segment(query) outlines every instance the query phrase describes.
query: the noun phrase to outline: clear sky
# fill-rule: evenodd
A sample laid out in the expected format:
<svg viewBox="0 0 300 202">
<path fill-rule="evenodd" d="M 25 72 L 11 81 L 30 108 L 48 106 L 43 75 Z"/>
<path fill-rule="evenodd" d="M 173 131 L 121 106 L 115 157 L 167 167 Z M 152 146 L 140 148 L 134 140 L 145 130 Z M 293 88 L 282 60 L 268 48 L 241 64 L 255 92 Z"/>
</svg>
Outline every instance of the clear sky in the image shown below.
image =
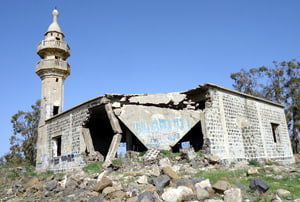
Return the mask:
<svg viewBox="0 0 300 202">
<path fill-rule="evenodd" d="M 194 88 L 203 83 L 214 83 L 231 89 L 233 82 L 230 78 L 230 74 L 243 68 L 247 69 L 264 65 L 271 66 L 273 60 L 279 61 L 297 59 L 300 52 L 300 0 L 294 0 L 148 0 L 90 0 L 86 1 L 68 0 L 1 0 L 0 25 L 1 47 L 1 72 L 0 87 L 2 92 L 0 102 L 1 106 L 0 121 L 0 156 L 9 151 L 9 138 L 12 134 L 11 116 L 19 110 L 28 111 L 31 105 L 40 98 L 41 86 L 40 78 L 35 74 L 35 65 L 40 59 L 36 52 L 36 46 L 44 37 L 45 32 L 52 21 L 52 11 L 56 6 L 60 13 L 59 23 L 71 48 L 71 56 L 68 60 L 71 67 L 71 74 L 65 81 L 65 110 L 91 98 L 108 93 L 122 93 L 127 94 L 172 92 L 188 90 Z"/>
</svg>

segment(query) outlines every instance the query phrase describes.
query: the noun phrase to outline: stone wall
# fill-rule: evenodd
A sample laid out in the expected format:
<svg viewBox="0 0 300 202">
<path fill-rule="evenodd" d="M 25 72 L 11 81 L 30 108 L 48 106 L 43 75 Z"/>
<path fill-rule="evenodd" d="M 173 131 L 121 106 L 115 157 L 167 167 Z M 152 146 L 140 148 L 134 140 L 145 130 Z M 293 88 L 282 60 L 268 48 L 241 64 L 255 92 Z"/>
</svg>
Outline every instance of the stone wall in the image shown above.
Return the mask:
<svg viewBox="0 0 300 202">
<path fill-rule="evenodd" d="M 51 170 L 55 172 L 65 172 L 72 169 L 85 166 L 86 165 L 85 156 L 84 152 L 85 152 L 86 147 L 82 134 L 82 126 L 88 115 L 88 109 L 94 105 L 98 105 L 102 103 L 102 99 L 98 98 L 87 102 L 81 105 L 75 107 L 63 113 L 58 116 L 51 119 L 46 122 L 47 126 L 47 136 L 49 144 L 48 149 L 49 156 L 50 156 L 48 164 L 48 170 Z M 59 137 L 61 137 L 61 155 L 54 155 L 57 151 L 57 146 L 55 140 Z"/>
<path fill-rule="evenodd" d="M 210 94 L 210 102 L 204 111 L 206 124 L 207 137 L 210 141 L 210 149 L 211 153 L 220 156 L 224 159 L 270 159 L 290 163 L 294 162 L 285 118 L 284 109 L 278 105 L 268 103 L 248 97 L 217 89 L 212 88 L 209 90 Z M 273 135 L 272 124 L 278 125 L 278 136 L 274 139 Z"/>
</svg>

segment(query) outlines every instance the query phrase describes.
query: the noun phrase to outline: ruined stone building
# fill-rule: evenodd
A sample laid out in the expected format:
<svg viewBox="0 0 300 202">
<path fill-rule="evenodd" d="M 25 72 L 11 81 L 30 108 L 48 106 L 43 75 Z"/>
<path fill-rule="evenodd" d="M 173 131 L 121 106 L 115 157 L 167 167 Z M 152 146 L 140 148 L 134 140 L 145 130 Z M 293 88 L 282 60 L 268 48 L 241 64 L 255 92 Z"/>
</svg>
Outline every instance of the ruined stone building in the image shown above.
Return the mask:
<svg viewBox="0 0 300 202">
<path fill-rule="evenodd" d="M 117 151 L 121 144 L 128 151 L 146 151 L 150 148 L 177 151 L 183 147 L 192 147 L 197 151 L 202 149 L 203 152 L 218 156 L 222 159 L 230 161 L 235 160 L 268 159 L 288 163 L 294 162 L 283 106 L 272 102 L 218 86 L 214 84 L 204 84 L 193 89 L 182 92 L 155 94 L 134 94 L 130 95 L 116 94 L 108 94 L 94 98 L 62 112 L 64 97 L 64 81 L 70 74 L 70 66 L 66 60 L 70 55 L 70 48 L 64 40 L 64 35 L 57 21 L 58 12 L 55 8 L 53 12 L 53 21 L 45 34 L 45 39 L 40 42 L 37 47 L 37 52 L 41 59 L 36 66 L 36 72 L 42 81 L 41 114 L 38 132 L 37 155 L 37 170 L 51 170 L 59 172 L 63 172 L 86 165 L 88 160 L 103 160 L 107 162 L 116 157 Z"/>
</svg>

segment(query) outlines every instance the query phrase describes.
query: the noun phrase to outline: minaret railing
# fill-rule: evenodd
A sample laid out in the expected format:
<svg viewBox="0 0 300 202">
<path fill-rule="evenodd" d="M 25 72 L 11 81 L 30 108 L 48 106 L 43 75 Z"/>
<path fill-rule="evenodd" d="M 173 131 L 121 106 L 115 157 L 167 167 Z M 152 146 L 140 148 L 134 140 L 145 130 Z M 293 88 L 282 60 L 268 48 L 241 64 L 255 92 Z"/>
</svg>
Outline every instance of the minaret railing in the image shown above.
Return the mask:
<svg viewBox="0 0 300 202">
<path fill-rule="evenodd" d="M 70 67 L 67 61 L 60 60 L 56 59 L 49 59 L 47 60 L 41 60 L 37 63 L 36 67 L 36 71 L 37 70 L 44 68 L 56 68 L 68 70 Z"/>
<path fill-rule="evenodd" d="M 42 49 L 47 48 L 57 48 L 66 50 L 66 51 L 70 52 L 70 48 L 68 44 L 66 42 L 57 40 L 43 40 L 38 44 L 37 48 L 37 52 L 38 52 Z"/>
</svg>

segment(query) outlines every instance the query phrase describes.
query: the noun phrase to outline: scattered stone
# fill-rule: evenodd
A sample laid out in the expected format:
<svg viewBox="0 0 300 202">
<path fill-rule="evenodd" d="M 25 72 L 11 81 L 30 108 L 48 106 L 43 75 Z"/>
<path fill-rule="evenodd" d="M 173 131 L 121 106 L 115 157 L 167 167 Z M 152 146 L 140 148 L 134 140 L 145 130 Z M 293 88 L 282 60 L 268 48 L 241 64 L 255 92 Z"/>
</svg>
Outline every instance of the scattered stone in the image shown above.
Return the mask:
<svg viewBox="0 0 300 202">
<path fill-rule="evenodd" d="M 276 192 L 277 195 L 281 197 L 286 197 L 291 195 L 291 194 L 288 190 L 282 189 L 278 189 Z"/>
<path fill-rule="evenodd" d="M 179 179 L 179 176 L 177 174 L 171 167 L 167 166 L 168 167 L 163 167 L 162 172 L 163 170 L 163 173 L 167 175 L 172 179 Z"/>
<path fill-rule="evenodd" d="M 282 202 L 282 199 L 276 194 L 272 197 L 271 202 Z"/>
<path fill-rule="evenodd" d="M 213 189 L 214 189 L 218 192 L 222 193 L 227 190 L 231 188 L 231 184 L 228 182 L 223 180 L 219 180 L 213 185 Z"/>
<path fill-rule="evenodd" d="M 141 193 L 138 197 L 138 200 L 136 201 L 141 202 L 158 202 L 160 201 L 159 198 L 158 194 L 154 191 L 149 191 Z"/>
<path fill-rule="evenodd" d="M 112 186 L 112 182 L 108 177 L 104 176 L 102 178 L 98 183 L 98 184 L 92 186 L 92 189 L 95 191 L 100 192 L 105 188 L 109 186 Z"/>
<path fill-rule="evenodd" d="M 259 174 L 258 169 L 259 168 L 254 167 L 250 167 L 247 172 L 248 176 L 249 175 Z"/>
<path fill-rule="evenodd" d="M 102 190 L 102 194 L 104 195 L 108 195 L 107 194 L 122 190 L 122 187 L 118 187 L 112 186 L 114 187 L 109 186 L 107 187 Z"/>
<path fill-rule="evenodd" d="M 165 188 L 165 187 L 169 185 L 170 181 L 170 177 L 167 175 L 160 175 L 162 176 L 158 176 L 158 177 L 153 179 L 153 182 L 155 186 L 159 189 Z"/>
<path fill-rule="evenodd" d="M 50 181 L 50 182 L 46 184 L 45 189 L 48 191 L 53 191 L 57 186 L 56 182 L 54 181 Z"/>
<path fill-rule="evenodd" d="M 167 167 L 171 167 L 172 165 L 169 158 L 167 157 L 160 159 L 159 162 L 159 166 L 162 168 Z"/>
<path fill-rule="evenodd" d="M 190 179 L 176 179 L 175 183 L 177 187 L 180 186 L 187 186 L 192 185 L 195 183 Z"/>
<path fill-rule="evenodd" d="M 197 199 L 200 200 L 210 199 L 209 198 L 210 194 L 209 193 L 207 190 L 199 186 L 196 185 L 198 184 L 195 185 L 196 189 Z"/>
<path fill-rule="evenodd" d="M 216 164 L 220 162 L 220 157 L 214 155 L 210 155 L 206 154 L 204 157 L 208 160 L 208 162 L 212 164 Z"/>
<path fill-rule="evenodd" d="M 183 201 L 186 196 L 193 195 L 193 193 L 192 189 L 184 186 L 180 186 L 176 188 L 174 188 L 170 187 L 166 188 L 163 194 L 162 195 L 162 199 L 169 202 L 178 202 Z"/>
<path fill-rule="evenodd" d="M 206 179 L 202 180 L 196 184 L 195 183 L 195 187 L 201 187 L 203 189 L 211 188 L 212 187 L 210 183 L 210 180 L 209 179 Z"/>
<path fill-rule="evenodd" d="M 224 193 L 224 201 L 227 202 L 242 202 L 242 194 L 240 189 L 238 188 L 233 188 L 226 190 Z"/>
<path fill-rule="evenodd" d="M 142 184 L 148 184 L 148 177 L 145 175 L 141 176 L 140 176 L 137 181 L 137 183 Z"/>
<path fill-rule="evenodd" d="M 36 177 L 31 178 L 25 185 L 24 188 L 26 189 L 30 187 L 35 184 L 39 183 L 39 179 Z"/>
<path fill-rule="evenodd" d="M 263 192 L 263 193 L 267 191 L 269 188 L 269 187 L 264 181 L 259 178 L 256 178 L 252 180 L 249 186 L 251 189 L 259 192 Z"/>
<path fill-rule="evenodd" d="M 154 165 L 153 164 L 152 169 L 151 175 L 158 176 L 160 175 L 160 170 L 158 166 L 159 165 Z"/>
</svg>

